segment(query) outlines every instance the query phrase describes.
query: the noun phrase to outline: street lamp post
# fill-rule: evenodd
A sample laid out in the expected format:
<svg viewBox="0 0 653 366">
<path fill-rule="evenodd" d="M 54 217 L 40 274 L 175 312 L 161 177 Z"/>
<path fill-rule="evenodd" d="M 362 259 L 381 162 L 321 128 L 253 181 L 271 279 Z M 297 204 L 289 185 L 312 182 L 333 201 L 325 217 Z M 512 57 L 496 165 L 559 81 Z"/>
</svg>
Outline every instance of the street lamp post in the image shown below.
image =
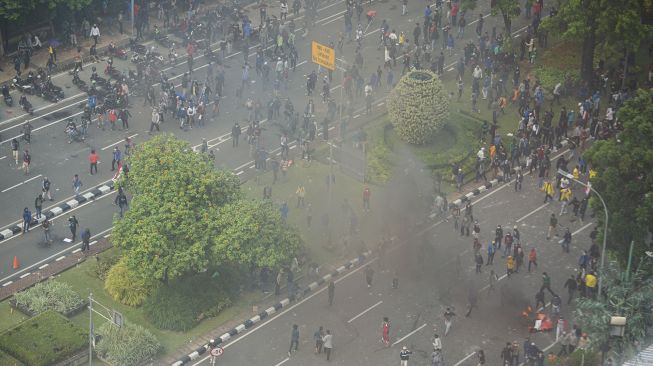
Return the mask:
<svg viewBox="0 0 653 366">
<path fill-rule="evenodd" d="M 603 277 L 602 272 L 603 272 L 606 252 L 607 239 L 608 225 L 609 216 L 607 206 L 604 200 L 600 194 L 593 188 L 589 182 L 587 183 L 582 182 L 574 178 L 573 174 L 572 174 L 561 169 L 558 169 L 558 174 L 559 174 L 590 189 L 594 193 L 595 193 L 600 200 L 603 206 L 604 210 L 605 217 L 604 224 L 604 230 L 602 248 L 600 265 L 600 269 L 601 273 L 598 279 L 598 298 L 600 299 L 602 292 L 602 281 Z"/>
</svg>

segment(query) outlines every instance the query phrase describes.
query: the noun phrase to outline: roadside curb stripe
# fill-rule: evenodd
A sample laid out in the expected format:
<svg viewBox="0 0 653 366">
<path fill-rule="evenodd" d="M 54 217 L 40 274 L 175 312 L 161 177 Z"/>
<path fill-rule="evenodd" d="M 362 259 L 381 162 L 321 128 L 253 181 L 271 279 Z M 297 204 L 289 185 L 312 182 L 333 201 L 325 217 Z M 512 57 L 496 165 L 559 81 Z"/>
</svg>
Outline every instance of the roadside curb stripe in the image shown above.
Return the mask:
<svg viewBox="0 0 653 366">
<path fill-rule="evenodd" d="M 223 334 L 217 338 L 209 340 L 210 342 L 196 349 L 196 350 L 173 363 L 172 366 L 182 366 L 191 361 L 196 359 L 208 350 L 219 345 L 224 343 L 238 334 L 245 332 L 255 324 L 268 317 L 276 313 L 281 309 L 289 306 L 298 300 L 294 295 L 283 299 L 259 314 L 247 320 L 233 328 L 228 332 Z M 365 264 L 365 260 L 371 256 L 372 252 L 368 251 L 360 256 L 351 260 L 331 273 L 324 276 L 318 281 L 310 283 L 302 292 L 302 297 L 319 287 L 319 282 L 322 284 L 328 281 L 332 278 L 341 275 L 347 269 L 353 269 L 356 265 L 361 266 Z"/>
<path fill-rule="evenodd" d="M 450 203 L 449 208 L 460 207 L 464 203 L 471 200 L 472 196 L 477 196 L 481 193 L 496 187 L 505 182 L 502 176 L 497 179 L 494 179 L 484 184 L 485 185 L 475 189 L 461 197 L 462 198 L 457 199 Z M 521 167 L 517 167 L 511 170 L 511 174 L 515 174 L 516 172 L 521 170 Z M 568 144 L 568 140 L 562 140 L 560 143 L 563 148 Z M 429 217 L 433 218 L 437 215 L 431 214 Z"/>
<path fill-rule="evenodd" d="M 108 181 L 84 194 L 64 202 L 59 203 L 57 206 L 53 207 L 47 211 L 44 211 L 40 219 L 33 218 L 30 224 L 30 228 L 38 226 L 44 219 L 44 215 L 50 219 L 61 215 L 67 211 L 89 201 L 107 193 L 113 190 L 115 186 L 113 181 Z M 10 238 L 22 232 L 22 228 L 21 224 L 17 224 L 0 231 L 0 242 Z"/>
</svg>

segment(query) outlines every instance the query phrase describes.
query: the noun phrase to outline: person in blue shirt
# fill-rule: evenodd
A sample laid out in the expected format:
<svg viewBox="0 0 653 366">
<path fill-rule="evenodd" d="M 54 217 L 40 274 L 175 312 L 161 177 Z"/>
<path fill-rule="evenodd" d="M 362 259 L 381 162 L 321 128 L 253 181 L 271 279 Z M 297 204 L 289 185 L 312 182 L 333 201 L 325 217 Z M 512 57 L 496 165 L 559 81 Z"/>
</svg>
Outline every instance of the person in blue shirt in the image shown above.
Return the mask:
<svg viewBox="0 0 653 366">
<path fill-rule="evenodd" d="M 112 155 L 112 167 L 111 171 L 113 171 L 115 170 L 115 166 L 117 163 L 119 167 L 120 164 L 121 158 L 121 152 L 118 147 L 115 147 L 113 152 Z"/>
<path fill-rule="evenodd" d="M 26 207 L 25 207 L 23 211 L 23 216 L 22 214 L 23 220 L 23 233 L 25 233 L 29 231 L 29 229 L 32 219 L 32 214 L 30 210 Z"/>
</svg>

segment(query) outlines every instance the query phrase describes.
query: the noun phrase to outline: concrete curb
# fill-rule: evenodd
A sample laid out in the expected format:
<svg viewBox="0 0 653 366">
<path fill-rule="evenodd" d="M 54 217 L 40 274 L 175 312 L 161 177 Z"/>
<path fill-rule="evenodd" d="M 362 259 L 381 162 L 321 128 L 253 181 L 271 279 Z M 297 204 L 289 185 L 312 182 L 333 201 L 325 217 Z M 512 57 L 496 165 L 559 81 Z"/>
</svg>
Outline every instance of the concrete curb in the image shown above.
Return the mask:
<svg viewBox="0 0 653 366">
<path fill-rule="evenodd" d="M 193 352 L 183 357 L 179 360 L 173 363 L 172 366 L 181 366 L 191 361 L 195 360 L 212 348 L 221 345 L 237 335 L 242 333 L 253 327 L 256 324 L 285 308 L 302 298 L 322 285 L 333 278 L 341 275 L 346 271 L 351 269 L 358 265 L 359 266 L 363 265 L 367 259 L 371 256 L 372 252 L 367 250 L 361 257 L 353 259 L 317 280 L 309 284 L 303 291 L 302 296 L 298 299 L 293 296 L 281 300 L 274 305 L 263 311 L 257 315 L 247 320 L 216 338 L 210 340 L 210 342 L 198 348 Z"/>
<path fill-rule="evenodd" d="M 97 198 L 112 191 L 114 188 L 114 181 L 109 181 L 97 187 L 66 202 L 62 202 L 46 211 L 42 212 L 41 219 L 32 218 L 30 225 L 30 228 L 37 226 L 47 217 L 49 219 L 59 216 L 71 209 L 76 207 L 84 203 Z M 21 233 L 22 229 L 21 223 L 7 228 L 0 232 L 0 241 L 3 241 Z"/>
<path fill-rule="evenodd" d="M 501 184 L 505 183 L 503 177 L 501 176 L 496 179 L 491 180 L 467 193 L 460 198 L 455 200 L 449 204 L 449 208 L 460 207 L 466 202 L 471 201 L 472 198 L 481 194 L 482 193 L 497 187 Z M 566 139 L 560 142 L 561 148 L 557 150 L 559 150 L 567 146 L 569 141 Z M 522 168 L 518 167 L 514 169 L 512 171 L 513 175 Z M 436 213 L 433 213 L 428 217 L 432 219 L 436 218 Z"/>
</svg>

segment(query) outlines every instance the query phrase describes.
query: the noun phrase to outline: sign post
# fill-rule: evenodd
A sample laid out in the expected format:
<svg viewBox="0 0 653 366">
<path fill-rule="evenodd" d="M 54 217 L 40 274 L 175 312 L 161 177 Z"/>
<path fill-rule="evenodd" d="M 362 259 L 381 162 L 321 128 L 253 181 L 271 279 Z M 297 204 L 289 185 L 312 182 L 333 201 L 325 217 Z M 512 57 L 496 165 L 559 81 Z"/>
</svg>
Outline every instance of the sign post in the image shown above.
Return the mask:
<svg viewBox="0 0 653 366">
<path fill-rule="evenodd" d="M 210 364 L 213 366 L 216 364 L 216 358 L 224 353 L 224 349 L 221 347 L 216 347 L 211 349 L 210 354 L 211 358 L 210 359 Z"/>
<path fill-rule="evenodd" d="M 329 70 L 334 71 L 336 67 L 335 64 L 335 51 L 334 49 L 314 41 L 312 41 L 311 48 L 311 52 L 312 62 Z"/>
</svg>

